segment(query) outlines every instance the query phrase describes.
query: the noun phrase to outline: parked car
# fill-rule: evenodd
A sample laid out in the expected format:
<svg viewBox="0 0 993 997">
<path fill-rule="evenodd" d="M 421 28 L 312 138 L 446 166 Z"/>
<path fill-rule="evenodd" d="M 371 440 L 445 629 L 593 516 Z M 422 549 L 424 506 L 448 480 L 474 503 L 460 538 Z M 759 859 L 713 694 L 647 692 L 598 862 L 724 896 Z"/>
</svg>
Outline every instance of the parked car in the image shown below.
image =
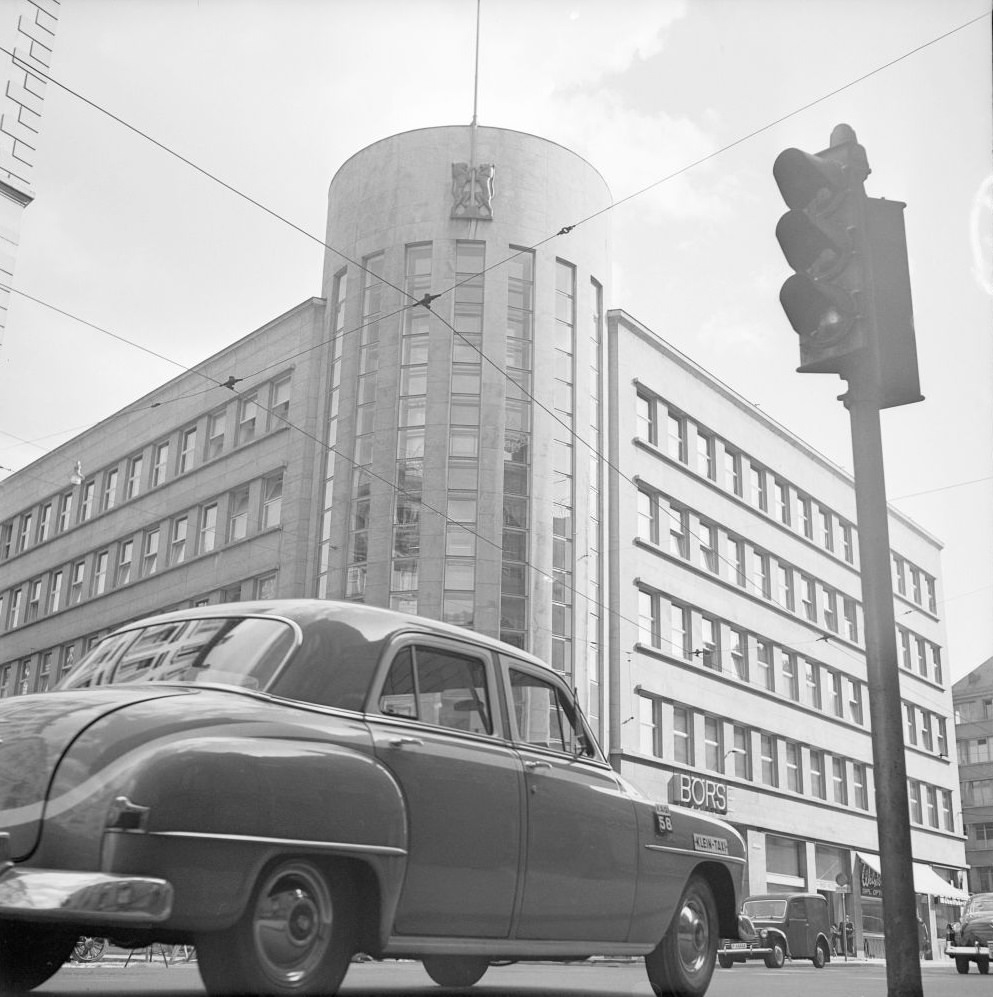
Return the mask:
<svg viewBox="0 0 993 997">
<path fill-rule="evenodd" d="M 208 994 L 334 994 L 354 954 L 420 959 L 432 980 L 466 988 L 481 978 L 491 961 L 578 958 L 598 954 L 643 956 L 655 994 L 701 997 L 709 985 L 720 935 L 734 936 L 745 855 L 741 837 L 711 815 L 648 800 L 611 770 L 562 676 L 512 646 L 444 624 L 355 604 L 303 600 L 241 603 L 180 611 L 130 624 L 100 642 L 52 693 L 6 699 L 0 710 L 0 992 L 30 990 L 59 969 L 80 935 L 108 937 L 117 945 L 193 943 Z"/>
<path fill-rule="evenodd" d="M 954 958 L 957 971 L 962 974 L 968 973 L 970 962 L 975 962 L 979 973 L 988 975 L 990 964 L 991 946 L 993 946 L 993 893 L 978 893 L 969 898 L 963 909 L 961 918 L 950 926 L 948 943 L 945 949 L 946 954 Z"/>
<path fill-rule="evenodd" d="M 741 913 L 751 926 L 751 938 L 744 937 L 724 939 L 718 951 L 718 961 L 723 968 L 730 968 L 736 962 L 761 958 L 769 968 L 782 968 L 786 959 L 810 959 L 816 968 L 822 968 L 831 958 L 831 927 L 827 899 L 817 893 L 776 893 L 748 897 L 743 903 Z"/>
</svg>

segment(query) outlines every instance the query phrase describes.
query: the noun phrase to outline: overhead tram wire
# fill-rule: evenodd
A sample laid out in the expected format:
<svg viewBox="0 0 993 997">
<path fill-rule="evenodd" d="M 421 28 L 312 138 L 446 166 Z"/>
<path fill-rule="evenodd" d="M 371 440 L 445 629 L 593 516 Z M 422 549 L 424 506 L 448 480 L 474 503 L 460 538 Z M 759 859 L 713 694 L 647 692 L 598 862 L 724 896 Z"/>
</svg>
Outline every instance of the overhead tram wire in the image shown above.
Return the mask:
<svg viewBox="0 0 993 997">
<path fill-rule="evenodd" d="M 508 262 L 525 252 L 535 249 L 558 237 L 569 233 L 578 226 L 651 190 L 660 185 L 770 129 L 781 123 L 892 66 L 986 17 L 988 12 L 984 13 L 918 46 L 904 54 L 842 86 L 765 125 L 676 171 L 584 218 L 563 228 L 541 240 L 527 250 L 523 250 L 494 264 L 475 275 L 470 275 L 445 290 L 435 295 L 426 295 L 423 299 L 414 300 L 405 289 L 400 288 L 378 275 L 372 274 L 374 278 L 411 298 L 411 304 L 400 310 L 421 305 L 430 308 L 432 302 L 460 286 L 491 270 Z M 129 123 L 65 85 L 58 80 L 33 68 L 24 67 L 38 78 L 51 83 L 108 117 L 203 175 L 314 241 L 318 243 L 364 272 L 370 272 L 361 264 L 263 204 L 229 184 Z M 632 480 L 611 465 L 603 456 L 584 440 L 579 440 L 628 482 L 637 485 Z M 17 62 L 13 53 L 0 46 L 0 51 L 6 54 Z M 446 320 L 440 319 L 455 332 L 454 328 Z M 378 322 L 392 316 L 386 316 L 377 318 Z M 218 381 L 218 386 L 231 386 Z M 576 433 L 570 430 L 576 439 L 580 439 Z M 310 350 L 323 346 L 325 341 Z M 671 512 L 666 511 L 670 518 L 674 518 Z M 725 563 L 731 563 L 722 557 Z M 583 593 L 576 593 L 584 598 Z M 532 400 L 539 404 L 531 395 Z M 510 378 L 504 371 L 504 376 Z M 441 515 L 437 510 L 431 510 Z"/>
</svg>

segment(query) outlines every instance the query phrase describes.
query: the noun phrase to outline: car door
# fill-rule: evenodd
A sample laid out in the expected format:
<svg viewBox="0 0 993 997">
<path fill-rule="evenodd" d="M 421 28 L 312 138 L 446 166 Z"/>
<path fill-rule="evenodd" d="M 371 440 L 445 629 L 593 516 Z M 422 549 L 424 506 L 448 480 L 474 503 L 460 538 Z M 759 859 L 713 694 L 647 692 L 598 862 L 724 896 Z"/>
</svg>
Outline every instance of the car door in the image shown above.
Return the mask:
<svg viewBox="0 0 993 997">
<path fill-rule="evenodd" d="M 378 696 L 379 715 L 368 717 L 377 756 L 396 776 L 406 800 L 409 848 L 407 869 L 393 928 L 397 934 L 502 938 L 509 934 L 518 884 L 523 827 L 523 771 L 520 758 L 504 736 L 490 653 L 457 642 L 422 638 L 405 642 L 394 648 Z"/>
<path fill-rule="evenodd" d="M 635 894 L 637 858 L 637 830 L 634 804 L 599 753 L 566 687 L 528 663 L 503 655 L 512 723 L 525 773 L 527 809 L 527 826 L 523 899 L 516 932 L 518 939 L 620 941 L 628 938 Z"/>
<path fill-rule="evenodd" d="M 786 919 L 787 939 L 791 958 L 807 958 L 812 954 L 812 950 L 806 904 L 804 897 L 795 897 L 790 899 L 787 906 Z"/>
</svg>

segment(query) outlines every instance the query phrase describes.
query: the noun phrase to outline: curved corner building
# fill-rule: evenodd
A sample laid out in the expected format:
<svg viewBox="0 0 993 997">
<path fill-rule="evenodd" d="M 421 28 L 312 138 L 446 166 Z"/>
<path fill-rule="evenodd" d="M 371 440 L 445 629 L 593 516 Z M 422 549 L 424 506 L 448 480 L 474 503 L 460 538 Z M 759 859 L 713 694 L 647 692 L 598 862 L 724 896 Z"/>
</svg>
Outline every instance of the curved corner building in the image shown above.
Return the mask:
<svg viewBox="0 0 993 997">
<path fill-rule="evenodd" d="M 589 708 L 598 718 L 601 665 L 601 479 L 598 456 L 602 451 L 603 289 L 609 265 L 609 228 L 601 215 L 554 239 L 555 233 L 605 209 L 611 198 L 600 174 L 575 153 L 537 136 L 495 128 L 454 126 L 415 130 L 390 137 L 361 150 L 341 167 L 330 186 L 323 294 L 328 302 L 326 337 L 330 344 L 326 423 L 327 458 L 318 588 L 319 596 L 367 601 L 471 627 L 533 652 L 590 684 Z"/>
</svg>

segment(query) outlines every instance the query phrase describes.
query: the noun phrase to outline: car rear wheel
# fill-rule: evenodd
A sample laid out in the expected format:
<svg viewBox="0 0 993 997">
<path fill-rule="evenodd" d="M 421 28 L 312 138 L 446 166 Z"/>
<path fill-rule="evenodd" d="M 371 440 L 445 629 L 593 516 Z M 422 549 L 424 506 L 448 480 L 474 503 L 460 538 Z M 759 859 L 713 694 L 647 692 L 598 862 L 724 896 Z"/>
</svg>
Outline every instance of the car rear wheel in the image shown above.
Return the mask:
<svg viewBox="0 0 993 997">
<path fill-rule="evenodd" d="M 820 940 L 816 945 L 814 954 L 812 958 L 812 962 L 815 967 L 819 969 L 824 968 L 828 960 L 828 952 L 826 944 Z"/>
<path fill-rule="evenodd" d="M 353 954 L 354 905 L 349 881 L 339 874 L 329 874 L 307 859 L 292 859 L 272 865 L 261 875 L 243 917 L 229 930 L 204 934 L 197 939 L 198 967 L 209 995 L 253 994 L 278 995 L 336 994 Z"/>
<path fill-rule="evenodd" d="M 718 924 L 717 909 L 710 886 L 702 876 L 694 875 L 689 880 L 680 899 L 673 922 L 656 949 L 645 958 L 646 969 L 652 988 L 657 997 L 704 997 L 715 966 L 718 941 Z"/>
<path fill-rule="evenodd" d="M 968 957 L 956 955 L 955 960 L 956 969 L 959 974 L 967 974 L 969 971 L 969 961 Z"/>
<path fill-rule="evenodd" d="M 723 968 L 731 968 L 733 965 L 735 960 L 732 957 L 724 955 L 718 955 L 718 961 L 719 965 Z"/>
<path fill-rule="evenodd" d="M 75 933 L 56 930 L 15 922 L 0 922 L 0 994 L 18 994 L 27 992 L 44 982 L 57 972 L 70 956 L 77 937 Z"/>
<path fill-rule="evenodd" d="M 989 973 L 990 960 L 988 956 L 979 956 L 977 959 L 977 968 L 979 973 L 985 975 Z"/>
<path fill-rule="evenodd" d="M 484 957 L 456 956 L 435 956 L 423 958 L 424 968 L 433 981 L 441 986 L 465 988 L 470 987 L 481 979 L 489 966 L 489 960 Z"/>
<path fill-rule="evenodd" d="M 765 964 L 768 968 L 777 969 L 781 969 L 785 962 L 786 953 L 782 941 L 778 940 L 772 940 L 770 947 L 770 952 L 764 957 Z"/>
</svg>

